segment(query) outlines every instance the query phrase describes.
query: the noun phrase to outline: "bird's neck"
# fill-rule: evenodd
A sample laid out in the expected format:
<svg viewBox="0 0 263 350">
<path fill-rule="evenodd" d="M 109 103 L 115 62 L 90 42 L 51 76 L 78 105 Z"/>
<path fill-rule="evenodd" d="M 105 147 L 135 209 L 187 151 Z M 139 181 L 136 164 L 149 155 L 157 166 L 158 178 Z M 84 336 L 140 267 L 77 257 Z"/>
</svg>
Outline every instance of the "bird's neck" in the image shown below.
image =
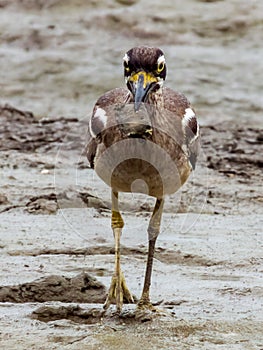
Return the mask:
<svg viewBox="0 0 263 350">
<path fill-rule="evenodd" d="M 161 86 L 159 89 L 153 92 L 150 92 L 147 98 L 146 104 L 147 103 L 148 103 L 155 106 L 155 107 L 159 109 L 159 108 L 163 108 L 164 106 L 163 90 Z"/>
<path fill-rule="evenodd" d="M 161 87 L 157 90 L 149 93 L 146 100 L 145 99 L 144 103 L 153 105 L 157 107 L 158 108 L 163 108 L 164 104 L 163 92 L 163 88 Z M 134 103 L 134 97 L 132 93 L 130 91 L 126 98 L 125 103 Z"/>
</svg>

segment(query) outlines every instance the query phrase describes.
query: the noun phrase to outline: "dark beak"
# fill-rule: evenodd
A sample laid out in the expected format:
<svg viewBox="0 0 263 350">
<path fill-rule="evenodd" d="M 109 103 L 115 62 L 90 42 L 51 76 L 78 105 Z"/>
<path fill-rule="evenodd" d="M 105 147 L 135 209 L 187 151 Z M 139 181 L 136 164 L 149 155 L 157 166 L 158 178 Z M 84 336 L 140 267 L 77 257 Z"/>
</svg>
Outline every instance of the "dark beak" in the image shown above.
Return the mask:
<svg viewBox="0 0 263 350">
<path fill-rule="evenodd" d="M 135 99 L 134 108 L 136 113 L 140 108 L 141 104 L 145 99 L 149 90 L 150 86 L 150 84 L 145 84 L 145 78 L 143 74 L 140 74 L 138 78 L 137 85 L 135 92 Z"/>
<path fill-rule="evenodd" d="M 157 81 L 157 79 L 152 75 L 143 71 L 140 71 L 132 76 L 129 81 L 132 91 L 134 95 L 134 109 L 136 113 L 140 108 L 141 104 L 141 102 L 142 104 L 145 100 L 149 92 L 153 86 Z"/>
</svg>

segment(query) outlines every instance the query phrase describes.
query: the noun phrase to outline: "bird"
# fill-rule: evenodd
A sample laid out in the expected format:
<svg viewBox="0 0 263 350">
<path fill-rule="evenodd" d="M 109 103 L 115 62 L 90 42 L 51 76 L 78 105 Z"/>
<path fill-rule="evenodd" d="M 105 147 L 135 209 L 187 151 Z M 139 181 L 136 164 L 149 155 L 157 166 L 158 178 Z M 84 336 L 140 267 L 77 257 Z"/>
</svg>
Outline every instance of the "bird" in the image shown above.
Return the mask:
<svg viewBox="0 0 263 350">
<path fill-rule="evenodd" d="M 147 46 L 136 46 L 126 52 L 123 58 L 124 77 L 126 86 L 113 89 L 100 96 L 95 104 L 89 123 L 89 139 L 87 149 L 87 157 L 91 167 L 98 175 L 111 189 L 111 222 L 115 243 L 115 268 L 106 300 L 103 307 L 106 311 L 111 304 L 116 304 L 116 313 L 121 314 L 124 300 L 130 303 L 134 303 L 134 298 L 127 286 L 125 278 L 121 268 L 121 250 L 120 243 L 124 221 L 119 209 L 119 192 L 143 193 L 155 198 L 155 205 L 148 226 L 148 253 L 143 287 L 141 296 L 137 302 L 136 311 L 156 311 L 150 299 L 150 289 L 155 247 L 160 230 L 165 197 L 176 192 L 186 181 L 195 168 L 200 148 L 200 137 L 199 126 L 194 108 L 185 96 L 181 93 L 164 86 L 167 70 L 167 66 L 164 52 L 160 48 Z"/>
</svg>

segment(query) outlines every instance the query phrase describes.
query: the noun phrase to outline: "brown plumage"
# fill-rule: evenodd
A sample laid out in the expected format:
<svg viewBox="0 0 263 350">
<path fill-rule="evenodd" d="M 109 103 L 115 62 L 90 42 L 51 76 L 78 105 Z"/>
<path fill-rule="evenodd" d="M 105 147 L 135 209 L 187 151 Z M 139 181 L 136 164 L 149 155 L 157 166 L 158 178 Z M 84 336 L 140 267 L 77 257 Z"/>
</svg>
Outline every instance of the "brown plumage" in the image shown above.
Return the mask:
<svg viewBox="0 0 263 350">
<path fill-rule="evenodd" d="M 133 299 L 126 285 L 125 280 L 120 268 L 120 241 L 121 231 L 124 224 L 118 208 L 118 192 L 141 192 L 156 197 L 156 204 L 148 227 L 149 247 L 145 279 L 142 295 L 137 306 L 138 310 L 153 308 L 150 302 L 149 292 L 155 243 L 160 230 L 161 218 L 165 195 L 174 193 L 183 185 L 195 167 L 199 146 L 199 129 L 195 114 L 189 102 L 184 95 L 162 86 L 166 76 L 166 65 L 163 52 L 159 48 L 137 47 L 128 51 L 124 57 L 124 72 L 127 88 L 117 88 L 106 93 L 96 102 L 90 122 L 90 129 L 91 138 L 89 142 L 87 155 L 90 163 L 102 180 L 112 188 L 112 224 L 115 240 L 115 272 L 113 276 L 107 300 L 104 306 L 106 310 L 116 298 L 117 312 L 121 312 L 123 298 L 133 303 Z"/>
</svg>

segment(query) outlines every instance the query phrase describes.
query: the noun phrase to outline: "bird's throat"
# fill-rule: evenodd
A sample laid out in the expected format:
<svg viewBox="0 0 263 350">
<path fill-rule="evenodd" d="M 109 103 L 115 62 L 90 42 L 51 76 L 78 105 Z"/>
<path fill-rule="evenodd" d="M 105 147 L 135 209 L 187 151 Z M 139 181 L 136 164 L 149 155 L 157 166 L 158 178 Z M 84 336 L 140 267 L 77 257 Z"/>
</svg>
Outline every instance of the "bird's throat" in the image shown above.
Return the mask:
<svg viewBox="0 0 263 350">
<path fill-rule="evenodd" d="M 147 109 L 144 104 L 141 107 L 136 113 L 134 109 L 133 104 L 124 104 L 116 110 L 116 118 L 119 128 L 122 133 L 124 137 L 133 138 L 138 138 L 147 139 L 151 137 L 152 133 L 152 124 L 150 116 Z"/>
</svg>

